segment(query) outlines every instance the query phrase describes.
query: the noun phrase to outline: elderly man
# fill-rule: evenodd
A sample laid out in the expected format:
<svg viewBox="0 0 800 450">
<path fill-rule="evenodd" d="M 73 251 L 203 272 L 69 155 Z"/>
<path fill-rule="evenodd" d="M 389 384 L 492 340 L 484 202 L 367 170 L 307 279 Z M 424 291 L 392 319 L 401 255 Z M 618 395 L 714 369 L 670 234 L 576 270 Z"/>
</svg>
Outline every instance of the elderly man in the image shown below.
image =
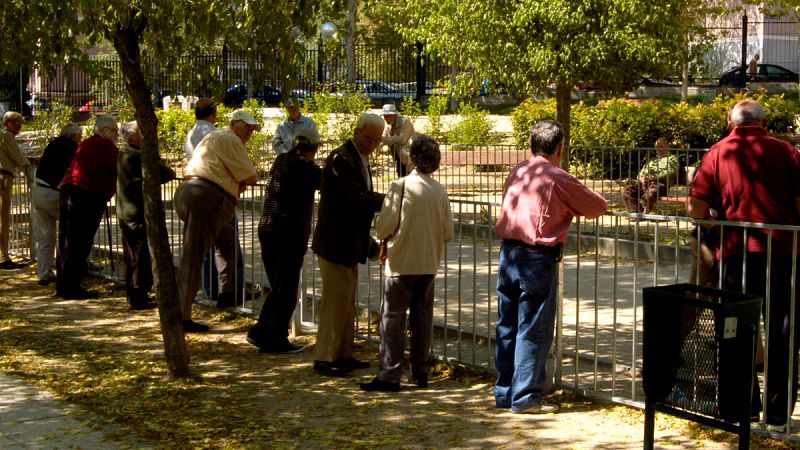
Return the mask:
<svg viewBox="0 0 800 450">
<path fill-rule="evenodd" d="M 121 127 L 120 134 L 124 143 L 118 158 L 117 198 L 116 202 L 119 225 L 122 232 L 122 238 L 125 267 L 125 286 L 129 310 L 144 310 L 156 308 L 156 302 L 147 297 L 153 285 L 152 265 L 146 233 L 142 187 L 143 180 L 141 146 L 143 140 L 135 121 L 126 123 Z M 176 172 L 161 162 L 159 177 L 162 184 L 175 178 Z"/>
<path fill-rule="evenodd" d="M 369 164 L 369 157 L 380 143 L 383 132 L 384 124 L 379 116 L 364 112 L 358 118 L 352 139 L 336 149 L 327 157 L 323 171 L 318 219 L 311 248 L 318 256 L 322 284 L 322 296 L 319 314 L 319 326 L 315 351 L 314 371 L 324 375 L 343 375 L 355 369 L 370 367 L 368 363 L 356 360 L 353 356 L 355 297 L 358 278 L 358 263 L 365 263 L 371 247 L 370 226 L 375 213 L 380 210 L 384 195 L 374 192 Z"/>
<path fill-rule="evenodd" d="M 184 146 L 188 161 L 191 160 L 193 152 L 195 148 L 205 136 L 216 129 L 217 115 L 217 107 L 213 100 L 206 98 L 202 98 L 197 101 L 194 108 L 195 122 L 193 126 L 188 133 Z"/>
<path fill-rule="evenodd" d="M 82 138 L 82 128 L 75 124 L 69 124 L 62 129 L 60 135 L 53 140 L 47 145 L 37 166 L 35 182 L 31 189 L 31 216 L 33 223 L 33 236 L 37 266 L 38 284 L 47 285 L 57 280 L 51 268 L 54 264 L 54 258 L 57 235 L 56 228 L 60 212 L 60 194 L 58 187 L 77 150 Z"/>
<path fill-rule="evenodd" d="M 650 214 L 659 197 L 667 195 L 669 185 L 675 183 L 679 167 L 679 163 L 676 156 L 669 153 L 670 143 L 667 138 L 661 137 L 655 141 L 656 158 L 649 161 L 643 166 L 639 172 L 637 181 L 628 185 L 623 189 L 622 198 L 628 212 L 632 212 Z"/>
<path fill-rule="evenodd" d="M 16 269 L 24 266 L 24 264 L 16 263 L 11 260 L 8 249 L 9 242 L 11 215 L 11 201 L 14 178 L 20 166 L 28 165 L 29 161 L 21 152 L 15 138 L 20 132 L 24 121 L 22 116 L 18 112 L 9 111 L 4 114 L 2 131 L 0 131 L 0 270 Z"/>
<path fill-rule="evenodd" d="M 98 293 L 86 290 L 80 284 L 80 277 L 91 250 L 94 238 L 107 203 L 115 193 L 116 187 L 117 163 L 118 149 L 115 143 L 118 131 L 118 126 L 115 117 L 108 115 L 99 115 L 96 120 L 93 135 L 80 144 L 59 186 L 61 193 L 57 264 L 56 295 L 66 299 L 81 299 L 96 298 Z"/>
<path fill-rule="evenodd" d="M 381 140 L 382 144 L 388 145 L 396 165 L 396 173 L 398 177 L 404 177 L 415 167 L 409 156 L 411 141 L 415 135 L 413 124 L 408 118 L 399 114 L 394 104 L 385 104 L 382 108 L 381 114 L 386 122 L 389 126 L 388 132 Z"/>
<path fill-rule="evenodd" d="M 513 413 L 532 414 L 555 412 L 559 406 L 545 403 L 543 397 L 547 373 L 546 366 L 547 355 L 553 342 L 557 301 L 558 267 L 573 217 L 579 214 L 593 219 L 607 211 L 607 203 L 603 197 L 589 189 L 559 167 L 564 151 L 564 133 L 561 124 L 552 120 L 541 120 L 532 127 L 530 134 L 532 158 L 520 164 L 512 170 L 505 183 L 501 211 L 494 231 L 502 240 L 499 258 L 497 287 L 498 303 L 498 316 L 496 330 L 496 366 L 499 373 L 494 389 L 497 408 L 511 408 Z"/>
<path fill-rule="evenodd" d="M 311 118 L 301 115 L 300 100 L 296 98 L 291 98 L 286 102 L 285 107 L 288 116 L 287 119 L 280 123 L 277 128 L 273 140 L 273 147 L 276 153 L 281 154 L 289 152 L 292 148 L 294 138 L 303 130 L 308 133 L 317 133 L 315 122 Z"/>
<path fill-rule="evenodd" d="M 730 118 L 733 129 L 729 136 L 712 146 L 703 158 L 689 193 L 689 214 L 698 219 L 716 218 L 712 205 L 729 221 L 787 225 L 797 225 L 800 221 L 800 153 L 787 142 L 767 136 L 764 111 L 757 101 L 745 100 L 734 105 Z M 769 326 L 766 330 L 768 349 L 767 357 L 765 422 L 772 431 L 783 432 L 797 400 L 797 352 L 800 348 L 799 315 L 791 322 L 792 284 L 797 274 L 792 272 L 793 234 L 788 231 L 747 230 L 747 243 L 740 227 L 724 227 L 719 254 L 722 265 L 722 288 L 761 296 L 765 299 L 763 310 Z M 754 413 L 762 407 L 756 388 L 754 395 Z M 795 307 L 800 296 L 795 290 Z M 771 237 L 771 253 L 768 252 Z M 794 343 L 790 341 L 794 331 Z"/>
<path fill-rule="evenodd" d="M 288 341 L 288 327 L 298 299 L 298 284 L 311 230 L 315 191 L 319 189 L 321 181 L 321 170 L 314 160 L 321 139 L 314 128 L 296 129 L 293 148 L 290 152 L 278 155 L 271 170 L 258 231 L 262 259 L 271 287 L 256 323 L 248 332 L 247 341 L 256 346 L 264 353 L 295 353 L 303 350 L 302 346 L 295 345 Z"/>
<path fill-rule="evenodd" d="M 248 157 L 245 145 L 260 126 L 254 117 L 246 111 L 237 110 L 231 113 L 229 126 L 209 133 L 196 148 L 184 172 L 184 181 L 176 191 L 174 201 L 177 213 L 184 223 L 183 238 L 183 247 L 178 274 L 178 284 L 184 332 L 208 332 L 209 326 L 192 321 L 192 306 L 201 278 L 202 260 L 213 244 L 216 250 L 216 262 L 220 272 L 221 292 L 219 302 L 223 301 L 233 303 L 235 285 L 233 261 L 235 257 L 235 232 L 231 228 L 238 197 L 248 185 L 255 185 L 258 181 L 257 171 Z"/>
</svg>

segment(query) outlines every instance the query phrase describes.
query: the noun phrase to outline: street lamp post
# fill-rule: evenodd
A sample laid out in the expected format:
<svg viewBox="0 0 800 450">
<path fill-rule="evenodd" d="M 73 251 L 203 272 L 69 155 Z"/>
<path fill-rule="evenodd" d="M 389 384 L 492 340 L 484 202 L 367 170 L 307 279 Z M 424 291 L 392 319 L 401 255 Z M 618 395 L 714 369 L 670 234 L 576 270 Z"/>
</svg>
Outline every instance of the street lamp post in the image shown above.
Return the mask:
<svg viewBox="0 0 800 450">
<path fill-rule="evenodd" d="M 317 59 L 317 77 L 318 83 L 324 83 L 326 78 L 325 76 L 323 64 L 324 58 L 324 42 L 332 38 L 337 32 L 337 26 L 331 22 L 325 22 L 320 27 L 320 38 L 318 46 Z"/>
</svg>

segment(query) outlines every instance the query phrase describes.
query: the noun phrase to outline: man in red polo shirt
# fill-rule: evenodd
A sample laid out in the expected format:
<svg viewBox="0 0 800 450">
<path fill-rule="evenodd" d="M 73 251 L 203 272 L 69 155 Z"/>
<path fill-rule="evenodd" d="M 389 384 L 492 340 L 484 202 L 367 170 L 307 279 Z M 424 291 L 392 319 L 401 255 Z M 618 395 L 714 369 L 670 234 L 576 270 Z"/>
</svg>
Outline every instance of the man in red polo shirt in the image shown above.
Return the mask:
<svg viewBox="0 0 800 450">
<path fill-rule="evenodd" d="M 99 295 L 80 286 L 80 277 L 92 247 L 94 238 L 107 203 L 116 192 L 116 185 L 118 149 L 115 143 L 118 131 L 118 125 L 115 118 L 109 115 L 97 116 L 93 135 L 80 144 L 70 165 L 59 187 L 61 192 L 59 231 L 57 253 L 56 295 L 66 299 L 84 299 L 95 298 Z"/>
<path fill-rule="evenodd" d="M 736 104 L 731 112 L 730 121 L 733 129 L 730 135 L 713 146 L 704 157 L 692 184 L 689 201 L 689 214 L 696 219 L 713 219 L 710 205 L 718 205 L 728 221 L 789 225 L 798 225 L 800 216 L 800 154 L 790 143 L 768 136 L 764 111 L 756 101 L 745 100 Z M 772 431 L 786 431 L 787 408 L 793 408 L 797 397 L 797 370 L 793 373 L 791 402 L 787 395 L 789 368 L 797 368 L 797 354 L 800 332 L 795 333 L 794 354 L 790 355 L 790 330 L 799 323 L 790 324 L 790 302 L 791 297 L 793 232 L 772 231 L 771 258 L 767 258 L 769 231 L 761 229 L 747 229 L 746 252 L 742 228 L 725 226 L 719 255 L 723 265 L 723 288 L 742 292 L 745 285 L 747 293 L 759 295 L 764 298 L 763 311 L 769 310 L 768 342 L 765 421 Z M 760 398 L 754 398 L 754 412 L 761 408 Z M 767 278 L 771 281 L 767 297 Z M 767 272 L 768 263 L 772 269 Z"/>
</svg>

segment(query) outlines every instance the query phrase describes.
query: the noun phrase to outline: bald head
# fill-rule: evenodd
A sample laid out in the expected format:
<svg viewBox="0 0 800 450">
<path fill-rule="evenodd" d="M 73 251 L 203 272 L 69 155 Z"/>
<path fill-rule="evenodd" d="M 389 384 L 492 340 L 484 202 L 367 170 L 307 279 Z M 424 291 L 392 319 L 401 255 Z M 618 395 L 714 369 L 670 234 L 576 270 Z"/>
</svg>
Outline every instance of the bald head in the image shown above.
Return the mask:
<svg viewBox="0 0 800 450">
<path fill-rule="evenodd" d="M 744 100 L 737 103 L 732 110 L 730 114 L 730 123 L 734 128 L 744 126 L 764 126 L 765 115 L 763 109 L 759 103 L 753 100 Z"/>
</svg>

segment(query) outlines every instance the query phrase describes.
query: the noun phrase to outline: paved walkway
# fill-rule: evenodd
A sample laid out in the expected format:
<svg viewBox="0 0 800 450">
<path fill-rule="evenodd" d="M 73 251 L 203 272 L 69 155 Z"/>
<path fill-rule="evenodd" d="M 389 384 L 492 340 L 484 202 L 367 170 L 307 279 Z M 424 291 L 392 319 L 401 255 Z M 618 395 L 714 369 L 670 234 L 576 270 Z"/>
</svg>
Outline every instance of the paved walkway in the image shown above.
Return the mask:
<svg viewBox="0 0 800 450">
<path fill-rule="evenodd" d="M 43 391 L 22 381 L 4 374 L 0 374 L 0 417 L 0 448 L 7 450 L 36 449 L 74 449 L 149 448 L 132 437 L 124 441 L 114 440 L 105 437 L 116 428 L 93 415 L 75 406 L 54 398 L 50 393 Z"/>
</svg>

